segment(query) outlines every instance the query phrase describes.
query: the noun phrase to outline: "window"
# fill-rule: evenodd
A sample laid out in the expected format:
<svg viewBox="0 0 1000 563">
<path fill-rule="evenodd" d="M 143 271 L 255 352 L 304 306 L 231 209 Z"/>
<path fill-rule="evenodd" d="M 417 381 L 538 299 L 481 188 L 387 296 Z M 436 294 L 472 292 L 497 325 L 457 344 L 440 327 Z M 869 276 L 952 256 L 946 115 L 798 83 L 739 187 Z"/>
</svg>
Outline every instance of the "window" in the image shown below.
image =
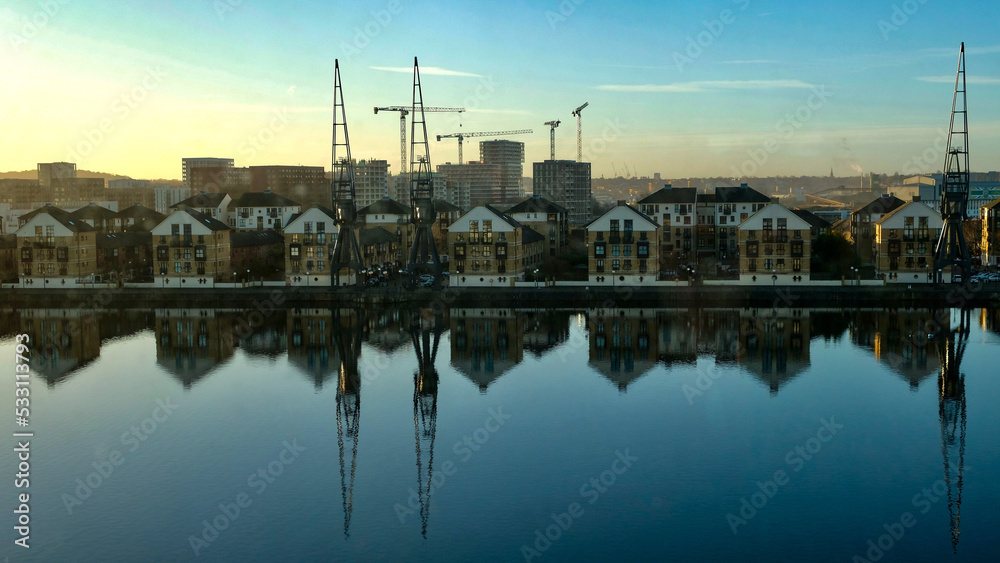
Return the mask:
<svg viewBox="0 0 1000 563">
<path fill-rule="evenodd" d="M 181 263 L 179 262 L 175 262 L 174 265 L 174 272 L 176 273 L 180 273 L 181 271 Z"/>
<path fill-rule="evenodd" d="M 620 246 L 618 245 L 613 245 L 612 248 L 612 255 L 615 256 L 619 256 L 620 254 Z"/>
<path fill-rule="evenodd" d="M 628 260 L 624 260 L 624 270 L 627 271 L 631 271 L 632 267 L 632 261 L 627 259 Z"/>
<path fill-rule="evenodd" d="M 612 263 L 612 271 L 617 272 L 620 268 L 620 260 L 618 259 L 614 259 Z"/>
<path fill-rule="evenodd" d="M 767 258 L 769 259 L 765 259 L 765 261 L 764 266 L 765 270 L 770 270 L 774 269 L 773 259 Z"/>
<path fill-rule="evenodd" d="M 755 272 L 757 269 L 757 260 L 754 258 L 752 258 L 748 260 L 748 271 L 751 272 Z"/>
<path fill-rule="evenodd" d="M 800 258 L 792 258 L 792 271 L 795 272 L 801 272 L 802 270 L 802 259 Z"/>
<path fill-rule="evenodd" d="M 623 249 L 623 255 L 626 256 L 631 256 L 632 254 L 632 246 L 630 245 L 625 245 Z"/>
<path fill-rule="evenodd" d="M 596 261 L 596 270 L 598 273 L 602 273 L 605 271 L 605 267 L 604 260 L 600 259 Z"/>
<path fill-rule="evenodd" d="M 599 242 L 600 243 L 595 243 L 594 248 L 594 253 L 595 257 L 604 257 L 606 248 L 605 243 Z"/>
</svg>

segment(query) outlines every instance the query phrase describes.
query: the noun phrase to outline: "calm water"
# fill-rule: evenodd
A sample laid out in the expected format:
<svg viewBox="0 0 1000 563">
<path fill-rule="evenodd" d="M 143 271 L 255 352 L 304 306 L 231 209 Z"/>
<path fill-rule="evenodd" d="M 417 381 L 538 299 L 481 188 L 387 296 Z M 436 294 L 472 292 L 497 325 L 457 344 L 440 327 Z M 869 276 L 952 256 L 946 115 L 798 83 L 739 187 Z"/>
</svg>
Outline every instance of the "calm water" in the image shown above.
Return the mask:
<svg viewBox="0 0 1000 563">
<path fill-rule="evenodd" d="M 453 309 L 436 318 L 430 311 L 293 310 L 268 312 L 178 309 L 81 313 L 70 309 L 2 312 L 0 351 L 5 367 L 14 363 L 14 334 L 32 335 L 31 431 L 31 550 L 12 546 L 13 453 L 3 448 L 5 544 L 0 553 L 14 561 L 708 561 L 977 561 L 995 557 L 999 493 L 1000 312 L 972 311 L 970 329 L 962 334 L 959 311 L 685 310 L 623 309 L 568 311 Z M 11 378 L 2 386 L 3 405 L 13 403 Z"/>
</svg>

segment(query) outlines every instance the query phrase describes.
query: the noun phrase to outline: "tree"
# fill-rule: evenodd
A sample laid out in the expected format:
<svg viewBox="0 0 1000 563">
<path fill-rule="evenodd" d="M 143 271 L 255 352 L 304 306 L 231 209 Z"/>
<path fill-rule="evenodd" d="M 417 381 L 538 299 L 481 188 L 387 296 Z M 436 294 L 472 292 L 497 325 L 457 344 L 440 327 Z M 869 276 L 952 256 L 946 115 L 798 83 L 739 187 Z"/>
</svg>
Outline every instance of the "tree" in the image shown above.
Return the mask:
<svg viewBox="0 0 1000 563">
<path fill-rule="evenodd" d="M 854 246 L 843 232 L 833 231 L 818 236 L 813 246 L 813 252 L 812 273 L 824 273 L 839 276 L 846 275 L 851 267 L 855 262 Z"/>
</svg>

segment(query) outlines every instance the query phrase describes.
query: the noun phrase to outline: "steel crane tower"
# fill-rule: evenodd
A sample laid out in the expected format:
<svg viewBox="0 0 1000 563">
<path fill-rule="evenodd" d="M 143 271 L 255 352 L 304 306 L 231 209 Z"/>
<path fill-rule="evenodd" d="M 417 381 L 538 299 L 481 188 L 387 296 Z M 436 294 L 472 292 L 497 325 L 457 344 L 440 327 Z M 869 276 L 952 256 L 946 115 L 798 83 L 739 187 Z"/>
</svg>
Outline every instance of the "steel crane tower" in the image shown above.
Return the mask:
<svg viewBox="0 0 1000 563">
<path fill-rule="evenodd" d="M 555 129 L 562 122 L 558 120 L 553 121 L 545 122 L 544 125 L 551 127 L 550 138 L 550 160 L 555 160 Z"/>
<path fill-rule="evenodd" d="M 440 279 L 441 267 L 439 255 L 433 238 L 432 227 L 436 218 L 433 201 L 433 184 L 431 172 L 431 166 L 418 63 L 415 56 L 414 61 L 414 73 L 411 130 L 411 159 L 409 172 L 411 217 L 411 221 L 415 226 L 408 266 L 411 277 L 409 287 L 415 287 L 418 273 L 428 270 L 433 275 L 435 286 Z"/>
<path fill-rule="evenodd" d="M 940 207 L 943 224 L 935 249 L 934 270 L 936 283 L 943 283 L 944 269 L 950 266 L 951 280 L 956 281 L 958 272 L 965 281 L 971 273 L 971 258 L 962 227 L 966 218 L 969 195 L 970 170 L 969 165 L 967 104 L 964 41 L 960 50 L 944 169 Z"/>
<path fill-rule="evenodd" d="M 445 138 L 458 138 L 458 160 L 459 164 L 464 164 L 463 155 L 463 139 L 467 137 L 505 136 L 523 134 L 529 134 L 533 132 L 531 129 L 516 130 L 489 132 L 455 133 L 436 136 L 438 142 Z"/>
<path fill-rule="evenodd" d="M 401 161 L 400 174 L 408 172 L 406 141 L 406 117 L 412 110 L 412 106 L 395 106 L 379 107 L 375 106 L 374 111 L 375 115 L 380 111 L 395 111 L 400 113 L 400 135 Z M 424 107 L 423 112 L 452 112 L 461 113 L 466 111 L 465 108 L 426 107 Z"/>
<path fill-rule="evenodd" d="M 357 237 L 357 215 L 354 168 L 351 156 L 339 67 L 339 61 L 335 60 L 335 81 L 333 115 L 332 154 L 332 181 L 333 201 L 339 232 L 331 259 L 331 284 L 336 287 L 340 285 L 340 271 L 346 267 L 353 272 L 355 285 L 362 282 L 360 272 L 364 268 Z M 346 155 L 338 160 L 337 151 L 338 147 L 343 147 Z M 343 131 L 343 141 L 338 143 L 338 131 L 341 127 Z"/>
<path fill-rule="evenodd" d="M 575 109 L 571 114 L 577 118 L 577 161 L 582 163 L 582 110 L 586 108 L 589 104 L 589 102 L 587 102 Z"/>
</svg>

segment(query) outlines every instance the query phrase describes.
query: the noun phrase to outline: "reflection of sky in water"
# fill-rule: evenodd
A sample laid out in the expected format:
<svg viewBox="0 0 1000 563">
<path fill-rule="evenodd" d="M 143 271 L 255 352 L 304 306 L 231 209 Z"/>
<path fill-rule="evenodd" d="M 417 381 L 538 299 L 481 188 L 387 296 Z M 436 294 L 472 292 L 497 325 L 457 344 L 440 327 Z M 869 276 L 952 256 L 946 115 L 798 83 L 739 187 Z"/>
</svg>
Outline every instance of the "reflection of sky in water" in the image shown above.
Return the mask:
<svg viewBox="0 0 1000 563">
<path fill-rule="evenodd" d="M 954 424 L 962 417 L 955 385 L 942 406 L 938 392 L 942 361 L 936 341 L 923 331 L 928 312 L 823 312 L 614 310 L 579 312 L 453 309 L 443 321 L 437 353 L 436 425 L 413 406 L 417 366 L 409 312 L 368 315 L 359 340 L 355 312 L 334 316 L 327 310 L 280 312 L 248 334 L 229 312 L 181 311 L 101 316 L 61 352 L 72 367 L 32 379 L 32 544 L 27 560 L 187 560 L 194 555 L 188 540 L 242 492 L 252 503 L 199 556 L 208 560 L 511 560 L 574 501 L 584 512 L 545 553 L 546 560 L 850 560 L 905 512 L 913 512 L 916 523 L 892 549 L 890 560 L 947 559 L 952 551 L 947 497 L 932 503 L 924 515 L 913 497 L 944 477 L 941 414 Z M 992 363 L 1000 343 L 998 314 L 976 312 L 961 363 L 967 404 L 959 560 L 976 560 L 991 552 L 1000 464 L 992 430 L 1000 426 L 995 402 L 1000 394 Z M 726 518 L 781 469 L 789 480 L 733 535 Z M 117 449 L 125 460 L 68 515 L 64 498 Z M 4 312 L 2 357 L 13 357 L 13 334 L 55 317 L 34 312 L 19 317 Z M 594 500 L 589 479 L 600 477 L 625 450 L 639 459 Z M 435 486 L 426 505 L 427 537 L 421 536 L 420 499 L 426 491 L 432 427 Z M 808 454 L 824 418 L 845 426 L 813 455 Z M 356 377 L 341 378 L 341 360 L 360 345 Z M 144 422 L 166 398 L 180 406 L 160 423 Z M 270 467 L 282 470 L 261 493 L 251 474 Z M 292 440 L 305 449 L 291 464 L 274 463 Z M 959 431 L 948 449 L 949 477 L 957 479 Z M 421 406 L 432 405 L 434 374 L 424 373 Z M 349 539 L 344 537 L 345 505 L 350 507 Z M 434 320 L 425 316 L 414 326 L 431 328 Z M 423 488 L 417 481 L 419 448 Z"/>
</svg>

